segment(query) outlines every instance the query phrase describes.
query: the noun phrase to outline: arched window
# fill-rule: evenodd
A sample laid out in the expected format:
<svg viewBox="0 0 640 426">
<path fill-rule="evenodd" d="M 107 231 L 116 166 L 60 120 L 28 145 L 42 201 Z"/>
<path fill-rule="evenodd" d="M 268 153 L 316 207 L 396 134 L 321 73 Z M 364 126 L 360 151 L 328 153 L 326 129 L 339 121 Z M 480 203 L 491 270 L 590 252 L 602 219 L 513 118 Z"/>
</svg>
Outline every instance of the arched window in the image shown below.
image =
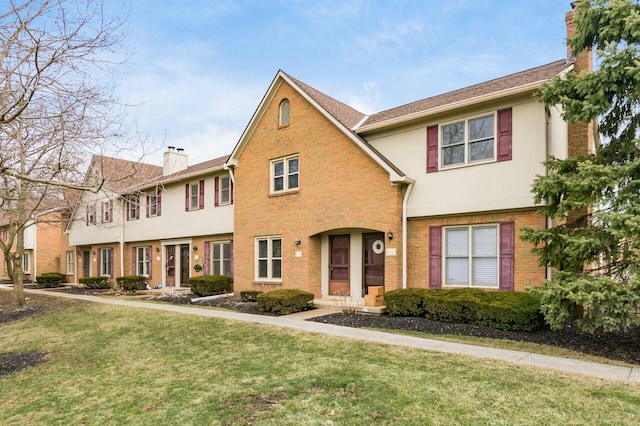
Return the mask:
<svg viewBox="0 0 640 426">
<path fill-rule="evenodd" d="M 288 99 L 283 99 L 280 104 L 279 115 L 279 126 L 288 126 L 290 121 L 290 103 Z"/>
</svg>

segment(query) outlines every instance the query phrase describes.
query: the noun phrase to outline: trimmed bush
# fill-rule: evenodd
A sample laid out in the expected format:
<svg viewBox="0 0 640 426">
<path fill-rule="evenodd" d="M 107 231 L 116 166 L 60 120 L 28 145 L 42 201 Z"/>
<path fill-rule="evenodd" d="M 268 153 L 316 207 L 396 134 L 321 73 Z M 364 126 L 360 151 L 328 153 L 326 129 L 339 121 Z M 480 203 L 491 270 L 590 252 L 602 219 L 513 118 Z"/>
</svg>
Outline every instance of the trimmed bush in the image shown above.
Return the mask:
<svg viewBox="0 0 640 426">
<path fill-rule="evenodd" d="M 111 286 L 110 282 L 110 278 L 106 276 L 99 276 L 95 277 L 83 277 L 78 279 L 79 283 L 84 285 L 85 288 L 94 289 L 107 289 Z"/>
<path fill-rule="evenodd" d="M 54 272 L 50 273 L 45 273 L 41 275 L 36 277 L 36 281 L 38 285 L 41 285 L 48 288 L 61 287 L 66 275 L 60 273 Z"/>
<path fill-rule="evenodd" d="M 258 308 L 260 312 L 267 312 L 279 315 L 285 315 L 310 309 L 314 297 L 313 293 L 301 290 L 293 289 L 282 289 L 260 294 L 257 296 Z"/>
<path fill-rule="evenodd" d="M 230 277 L 222 275 L 204 275 L 202 276 L 189 278 L 189 285 L 192 293 L 199 297 L 228 293 L 233 291 L 232 279 Z"/>
<path fill-rule="evenodd" d="M 543 327 L 544 321 L 540 309 L 540 301 L 538 297 L 529 293 L 511 292 L 486 292 L 479 289 L 455 289 L 435 290 L 411 288 L 391 291 L 385 294 L 385 305 L 390 316 L 423 316 L 431 320 L 442 322 L 480 325 L 502 330 L 534 331 Z"/>
<path fill-rule="evenodd" d="M 264 293 L 261 291 L 249 291 L 245 290 L 240 292 L 241 300 L 244 302 L 257 302 L 257 297 L 258 295 Z"/>
<path fill-rule="evenodd" d="M 147 285 L 147 278 L 143 276 L 139 276 L 126 276 L 118 277 L 116 280 L 118 287 L 128 294 L 135 294 L 137 290 L 145 290 Z"/>
</svg>

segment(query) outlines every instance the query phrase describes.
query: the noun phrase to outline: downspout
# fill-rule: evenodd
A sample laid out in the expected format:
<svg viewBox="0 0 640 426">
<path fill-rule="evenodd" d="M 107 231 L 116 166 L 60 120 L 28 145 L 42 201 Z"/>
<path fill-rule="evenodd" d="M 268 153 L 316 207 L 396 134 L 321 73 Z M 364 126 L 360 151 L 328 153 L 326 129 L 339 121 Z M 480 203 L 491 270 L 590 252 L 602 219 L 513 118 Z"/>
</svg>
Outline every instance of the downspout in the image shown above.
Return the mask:
<svg viewBox="0 0 640 426">
<path fill-rule="evenodd" d="M 124 271 L 124 252 L 125 230 L 124 228 L 126 223 L 125 218 L 126 210 L 122 204 L 124 203 L 124 199 L 119 196 L 120 205 L 121 203 L 120 210 L 121 214 L 120 221 L 120 239 L 119 243 L 120 253 L 120 276 L 125 276 Z"/>
<path fill-rule="evenodd" d="M 223 167 L 223 169 L 228 171 L 230 176 L 231 181 L 235 188 L 235 186 L 234 167 L 230 166 L 229 166 L 225 163 Z"/>
<path fill-rule="evenodd" d="M 407 288 L 407 273 L 408 255 L 407 250 L 408 222 L 407 218 L 408 202 L 414 183 L 409 183 L 405 192 L 403 200 L 402 209 L 402 288 L 405 289 Z"/>
<path fill-rule="evenodd" d="M 37 250 L 38 246 L 37 241 L 37 232 L 38 234 L 37 219 L 38 215 L 34 215 L 33 217 L 34 225 L 33 223 L 34 229 L 34 239 L 33 254 L 32 265 L 33 263 L 32 272 L 32 281 L 36 282 L 34 281 L 37 276 Z"/>
</svg>

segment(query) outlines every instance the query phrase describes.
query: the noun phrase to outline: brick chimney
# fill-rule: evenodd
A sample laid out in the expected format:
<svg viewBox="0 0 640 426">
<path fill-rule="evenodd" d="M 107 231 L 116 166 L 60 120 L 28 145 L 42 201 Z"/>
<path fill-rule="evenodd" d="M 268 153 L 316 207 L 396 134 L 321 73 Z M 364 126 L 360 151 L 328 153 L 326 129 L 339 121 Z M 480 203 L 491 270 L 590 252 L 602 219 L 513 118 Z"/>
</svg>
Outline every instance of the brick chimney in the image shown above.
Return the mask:
<svg viewBox="0 0 640 426">
<path fill-rule="evenodd" d="M 568 157 L 581 156 L 586 156 L 595 153 L 594 124 L 592 123 L 579 122 L 568 125 Z M 580 52 L 574 57 L 567 42 L 567 63 L 573 63 L 574 67 L 572 72 L 578 74 L 582 72 L 592 72 L 593 68 L 592 50 L 588 49 Z M 575 35 L 575 24 L 573 20 L 575 10 L 576 2 L 571 2 L 571 10 L 566 13 L 565 18 L 568 39 Z"/>
<path fill-rule="evenodd" d="M 188 156 L 184 153 L 182 148 L 177 149 L 173 146 L 168 146 L 166 151 L 163 155 L 163 175 L 165 176 L 173 174 L 183 170 L 188 167 Z"/>
</svg>

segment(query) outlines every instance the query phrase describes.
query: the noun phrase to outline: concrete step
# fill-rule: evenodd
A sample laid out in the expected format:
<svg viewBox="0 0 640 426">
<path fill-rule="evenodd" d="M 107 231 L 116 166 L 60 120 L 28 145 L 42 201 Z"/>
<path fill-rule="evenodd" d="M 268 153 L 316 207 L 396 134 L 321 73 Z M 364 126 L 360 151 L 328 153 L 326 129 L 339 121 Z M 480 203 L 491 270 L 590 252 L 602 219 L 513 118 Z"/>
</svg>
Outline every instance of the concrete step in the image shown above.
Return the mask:
<svg viewBox="0 0 640 426">
<path fill-rule="evenodd" d="M 349 299 L 322 298 L 320 299 L 314 299 L 313 304 L 316 308 L 334 311 L 338 312 L 343 311 L 355 311 L 360 313 L 383 314 L 386 310 L 386 306 L 380 306 L 373 307 L 369 306 L 364 306 L 364 302 L 361 300 L 358 301 Z"/>
</svg>

